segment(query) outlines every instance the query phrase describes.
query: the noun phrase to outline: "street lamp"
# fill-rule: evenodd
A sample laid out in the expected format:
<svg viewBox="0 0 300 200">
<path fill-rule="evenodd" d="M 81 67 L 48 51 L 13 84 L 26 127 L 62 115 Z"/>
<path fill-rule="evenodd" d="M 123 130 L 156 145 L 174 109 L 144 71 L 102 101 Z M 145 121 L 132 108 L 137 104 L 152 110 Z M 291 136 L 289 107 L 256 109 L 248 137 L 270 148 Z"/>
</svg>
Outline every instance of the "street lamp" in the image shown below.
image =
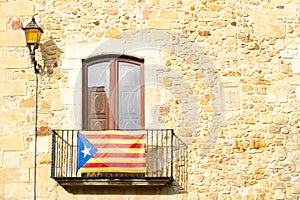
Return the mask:
<svg viewBox="0 0 300 200">
<path fill-rule="evenodd" d="M 34 127 L 34 176 L 33 186 L 34 194 L 33 193 L 34 198 L 32 199 L 36 200 L 36 186 L 37 186 L 36 182 L 36 178 L 37 158 L 37 111 L 38 105 L 37 107 L 38 101 L 38 76 L 41 72 L 37 67 L 37 62 L 35 58 L 35 50 L 38 49 L 38 48 L 43 30 L 36 24 L 35 19 L 36 18 L 32 17 L 32 21 L 28 24 L 23 29 L 25 33 L 25 37 L 27 46 L 29 48 L 31 61 L 34 67 L 36 85 L 35 92 L 35 106 Z"/>
<path fill-rule="evenodd" d="M 25 28 L 23 28 L 23 29 L 25 33 L 25 37 L 27 45 L 28 49 L 29 47 L 31 61 L 34 67 L 34 72 L 37 74 L 41 73 L 37 67 L 37 62 L 35 58 L 35 50 L 37 49 L 40 42 L 41 36 L 43 32 L 43 30 L 36 24 L 35 19 L 36 18 L 32 17 L 32 21 L 28 24 L 27 24 Z"/>
</svg>

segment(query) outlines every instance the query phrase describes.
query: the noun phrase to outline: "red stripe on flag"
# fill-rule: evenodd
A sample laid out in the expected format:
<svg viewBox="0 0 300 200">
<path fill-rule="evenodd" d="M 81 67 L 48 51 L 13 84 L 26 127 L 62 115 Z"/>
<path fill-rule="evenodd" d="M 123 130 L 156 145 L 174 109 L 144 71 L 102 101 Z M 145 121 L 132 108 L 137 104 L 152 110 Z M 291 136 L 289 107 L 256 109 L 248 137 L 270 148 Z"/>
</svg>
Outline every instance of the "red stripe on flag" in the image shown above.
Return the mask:
<svg viewBox="0 0 300 200">
<path fill-rule="evenodd" d="M 81 168 L 99 168 L 116 167 L 127 168 L 131 168 L 146 167 L 146 163 L 87 163 Z"/>
<path fill-rule="evenodd" d="M 84 136 L 88 139 L 141 139 L 145 138 L 145 134 L 133 135 L 129 135 L 113 134 L 84 134 Z"/>
<path fill-rule="evenodd" d="M 92 157 L 95 158 L 141 158 L 145 157 L 145 153 L 97 153 Z"/>
<path fill-rule="evenodd" d="M 107 143 L 109 144 L 92 144 L 97 148 L 145 148 L 145 144 L 111 144 Z"/>
</svg>

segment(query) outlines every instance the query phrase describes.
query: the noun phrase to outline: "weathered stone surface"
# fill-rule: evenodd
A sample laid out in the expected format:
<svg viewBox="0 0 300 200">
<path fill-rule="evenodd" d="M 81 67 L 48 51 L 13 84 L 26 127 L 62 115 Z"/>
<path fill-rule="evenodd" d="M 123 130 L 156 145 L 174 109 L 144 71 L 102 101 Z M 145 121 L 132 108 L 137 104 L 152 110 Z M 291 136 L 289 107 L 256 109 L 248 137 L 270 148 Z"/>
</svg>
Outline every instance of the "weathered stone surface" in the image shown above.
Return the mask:
<svg viewBox="0 0 300 200">
<path fill-rule="evenodd" d="M 286 159 L 287 153 L 285 148 L 281 146 L 277 146 L 275 150 L 276 154 L 277 155 L 279 160 L 283 160 Z"/>
<path fill-rule="evenodd" d="M 29 168 L 7 168 L 3 171 L 5 171 L 4 177 L 7 183 L 28 183 L 29 181 Z"/>
<path fill-rule="evenodd" d="M 25 117 L 25 110 L 21 109 L 12 109 L 10 110 L 4 111 L 0 111 L 0 123 L 8 124 L 11 123 L 24 122 L 26 120 Z"/>
<path fill-rule="evenodd" d="M 253 90 L 255 88 L 251 85 L 242 85 L 242 92 L 248 92 Z"/>
<path fill-rule="evenodd" d="M 265 5 L 264 3 L 262 7 L 266 9 L 273 9 L 275 7 L 273 5 L 269 3 L 265 3 Z"/>
<path fill-rule="evenodd" d="M 293 185 L 291 189 L 291 192 L 294 194 L 300 194 L 300 184 L 298 183 L 297 183 Z"/>
<path fill-rule="evenodd" d="M 1 68 L 14 69 L 25 69 L 29 67 L 30 66 L 28 60 L 29 59 L 19 58 L 0 58 L 0 62 L 2 63 L 1 66 Z"/>
<path fill-rule="evenodd" d="M 51 110 L 54 111 L 60 111 L 64 109 L 65 107 L 61 99 L 56 99 L 52 101 L 51 104 Z"/>
<path fill-rule="evenodd" d="M 3 153 L 3 167 L 6 168 L 11 168 L 11 167 L 15 168 L 19 168 L 20 166 L 20 153 L 17 151 L 8 151 Z"/>
<path fill-rule="evenodd" d="M 275 133 L 273 134 L 278 133 L 280 132 L 280 126 L 275 125 L 271 125 L 269 128 L 269 133 Z"/>
<path fill-rule="evenodd" d="M 256 119 L 253 117 L 246 117 L 244 122 L 247 124 L 256 124 Z"/>
<path fill-rule="evenodd" d="M 271 85 L 271 81 L 259 78 L 251 78 L 249 81 L 250 84 L 256 84 L 267 85 Z"/>
<path fill-rule="evenodd" d="M 103 2 L 101 1 L 93 1 L 92 3 L 92 7 L 97 8 L 101 8 L 103 4 Z"/>
<path fill-rule="evenodd" d="M 226 87 L 228 88 L 224 88 L 225 94 L 225 104 L 226 102 L 225 109 L 228 110 L 238 110 L 240 107 L 240 95 L 239 88 L 237 87 Z"/>
<path fill-rule="evenodd" d="M 48 126 L 39 126 L 37 130 L 37 135 L 40 136 L 46 136 L 51 134 L 51 128 Z"/>
<path fill-rule="evenodd" d="M 35 105 L 35 98 L 34 97 L 30 97 L 26 99 L 23 99 L 20 103 L 20 107 L 34 107 Z"/>
<path fill-rule="evenodd" d="M 160 19 L 178 19 L 179 17 L 179 13 L 173 10 L 161 10 L 159 16 Z"/>
<path fill-rule="evenodd" d="M 261 113 L 260 122 L 262 122 L 264 124 L 271 124 L 273 121 L 273 114 L 271 112 L 267 112 L 262 114 Z"/>
<path fill-rule="evenodd" d="M 23 31 L 16 31 L 12 32 L 0 32 L 0 46 L 7 47 L 25 47 L 26 45 L 24 33 Z"/>
<path fill-rule="evenodd" d="M 0 144 L 0 150 L 12 150 L 10 151 L 24 150 L 25 148 L 24 140 L 23 137 L 19 136 L 9 136 L 11 137 L 5 136 L 7 137 L 1 137 Z"/>
<path fill-rule="evenodd" d="M 7 77 L 6 72 L 5 70 L 1 70 L 0 68 L 0 82 L 2 82 L 6 81 Z"/>
<path fill-rule="evenodd" d="M 6 57 L 7 51 L 7 49 L 3 47 L 0 47 L 0 57 Z"/>
<path fill-rule="evenodd" d="M 37 142 L 37 144 L 39 148 L 37 150 L 38 153 L 48 153 L 49 151 L 50 146 L 50 142 L 51 138 L 46 136 L 42 137 L 38 137 Z"/>
<path fill-rule="evenodd" d="M 286 25 L 283 23 L 256 23 L 258 24 L 253 24 L 255 34 L 259 36 L 261 38 L 279 38 L 281 39 L 285 37 L 286 31 Z"/>
<path fill-rule="evenodd" d="M 17 80 L 23 80 L 21 79 L 25 80 L 24 79 L 28 81 L 31 81 L 35 80 L 35 75 L 32 73 L 21 73 L 23 72 L 17 74 Z"/>
<path fill-rule="evenodd" d="M 276 21 L 284 19 L 294 19 L 296 17 L 296 13 L 295 12 L 283 11 L 275 10 L 271 10 L 269 13 L 269 17 L 270 21 Z"/>
<path fill-rule="evenodd" d="M 50 100 L 56 99 L 60 97 L 60 94 L 59 89 L 49 89 L 44 91 L 44 96 L 48 98 L 46 99 L 52 99 Z"/>
<path fill-rule="evenodd" d="M 117 15 L 118 13 L 118 9 L 112 8 L 111 8 L 107 10 L 107 14 L 110 15 Z"/>
<path fill-rule="evenodd" d="M 288 123 L 289 117 L 285 114 L 279 114 L 275 115 L 273 119 L 274 119 L 274 123 L 277 124 L 284 125 Z"/>
<path fill-rule="evenodd" d="M 42 153 L 41 155 L 40 153 L 40 158 L 39 163 L 42 164 L 50 164 L 52 160 L 51 159 L 51 154 L 49 153 Z"/>
<path fill-rule="evenodd" d="M 19 196 L 23 198 L 24 199 L 30 199 L 32 198 L 33 190 L 32 183 L 8 183 L 10 184 L 6 184 L 5 191 L 5 198 L 8 199 L 14 199 L 14 198 Z"/>
<path fill-rule="evenodd" d="M 282 189 L 286 188 L 286 186 L 284 182 L 282 181 L 274 181 L 272 184 L 273 188 L 276 189 Z"/>
<path fill-rule="evenodd" d="M 22 21 L 21 23 L 20 19 L 14 19 L 16 20 L 12 20 L 11 25 L 11 29 L 14 30 L 22 30 L 23 26 Z"/>
<path fill-rule="evenodd" d="M 104 35 L 105 38 L 112 38 L 119 39 L 121 38 L 121 34 L 120 30 L 116 27 L 112 27 L 108 29 Z"/>
<path fill-rule="evenodd" d="M 31 153 L 28 153 L 24 155 L 21 155 L 20 162 L 20 167 L 23 168 L 33 168 L 34 166 L 34 157 L 33 153 L 29 154 Z"/>
<path fill-rule="evenodd" d="M 171 22 L 167 20 L 149 20 L 148 23 L 148 28 L 153 29 L 170 29 L 171 27 Z"/>
<path fill-rule="evenodd" d="M 4 17 L 0 17 L 0 31 L 5 31 L 7 29 L 8 19 Z"/>
<path fill-rule="evenodd" d="M 277 96 L 273 94 L 267 94 L 267 95 L 266 99 L 268 103 L 273 103 L 277 101 Z"/>
<path fill-rule="evenodd" d="M 0 4 L 0 16 L 33 16 L 34 14 L 34 5 L 32 2 L 28 1 L 21 1 L 19 2 L 5 2 Z"/>
<path fill-rule="evenodd" d="M 264 23 L 268 22 L 268 11 L 266 10 L 252 10 L 250 13 L 250 22 L 253 23 Z"/>
<path fill-rule="evenodd" d="M 26 82 L 24 81 L 12 81 L 4 82 L 6 81 L 1 81 L 0 84 L 1 92 L 1 96 L 19 96 L 26 95 Z"/>
</svg>

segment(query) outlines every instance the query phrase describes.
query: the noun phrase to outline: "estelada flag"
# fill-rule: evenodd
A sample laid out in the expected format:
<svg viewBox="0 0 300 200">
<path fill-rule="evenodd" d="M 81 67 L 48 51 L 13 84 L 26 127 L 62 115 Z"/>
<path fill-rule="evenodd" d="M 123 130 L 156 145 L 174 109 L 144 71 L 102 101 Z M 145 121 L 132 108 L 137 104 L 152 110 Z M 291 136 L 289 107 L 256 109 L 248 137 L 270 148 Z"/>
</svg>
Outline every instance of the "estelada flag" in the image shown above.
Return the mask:
<svg viewBox="0 0 300 200">
<path fill-rule="evenodd" d="M 77 166 L 78 172 L 84 173 L 91 172 L 105 172 L 128 173 L 145 173 L 146 171 L 145 151 L 146 143 L 146 131 L 144 130 L 127 131 L 113 130 L 109 130 L 107 131 L 81 131 L 79 132 L 92 146 L 87 145 L 86 148 L 79 146 L 80 142 L 78 142 L 78 160 L 80 160 L 84 157 L 91 156 L 88 160 L 79 167 Z M 92 151 L 89 156 L 88 152 L 89 148 L 93 151 L 93 146 L 98 152 Z M 82 140 L 79 136 L 77 140 Z"/>
<path fill-rule="evenodd" d="M 97 148 L 92 145 L 82 134 L 83 133 L 78 132 L 77 135 L 77 171 L 94 155 L 98 152 Z"/>
</svg>

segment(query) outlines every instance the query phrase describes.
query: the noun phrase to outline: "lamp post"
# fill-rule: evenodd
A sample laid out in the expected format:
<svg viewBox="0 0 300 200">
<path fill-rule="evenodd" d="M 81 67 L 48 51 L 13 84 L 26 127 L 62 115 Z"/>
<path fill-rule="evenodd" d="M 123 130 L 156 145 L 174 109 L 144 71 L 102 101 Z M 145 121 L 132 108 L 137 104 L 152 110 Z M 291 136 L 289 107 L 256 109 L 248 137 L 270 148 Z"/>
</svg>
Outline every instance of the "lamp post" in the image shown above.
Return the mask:
<svg viewBox="0 0 300 200">
<path fill-rule="evenodd" d="M 36 200 L 36 193 L 37 195 L 36 188 L 36 178 L 37 158 L 37 117 L 38 89 L 38 74 L 40 74 L 40 70 L 37 67 L 37 62 L 35 58 L 35 50 L 38 49 L 38 48 L 43 30 L 36 24 L 35 19 L 36 18 L 32 17 L 32 21 L 28 24 L 23 29 L 25 33 L 25 37 L 27 46 L 29 48 L 30 54 L 31 62 L 34 68 L 34 73 L 36 74 L 35 79 L 36 84 L 34 85 L 36 86 L 35 91 L 35 105 L 34 126 L 34 175 L 34 181 L 33 186 L 34 198 L 32 199 Z"/>
<path fill-rule="evenodd" d="M 25 32 L 25 36 L 27 47 L 29 48 L 31 61 L 34 67 L 34 72 L 37 74 L 41 73 L 37 67 L 37 62 L 35 59 L 35 50 L 38 49 L 38 46 L 40 42 L 41 36 L 43 32 L 43 30 L 36 24 L 35 19 L 36 18 L 32 17 L 32 21 L 28 24 L 27 24 L 25 28 L 23 28 L 24 32 Z"/>
</svg>

